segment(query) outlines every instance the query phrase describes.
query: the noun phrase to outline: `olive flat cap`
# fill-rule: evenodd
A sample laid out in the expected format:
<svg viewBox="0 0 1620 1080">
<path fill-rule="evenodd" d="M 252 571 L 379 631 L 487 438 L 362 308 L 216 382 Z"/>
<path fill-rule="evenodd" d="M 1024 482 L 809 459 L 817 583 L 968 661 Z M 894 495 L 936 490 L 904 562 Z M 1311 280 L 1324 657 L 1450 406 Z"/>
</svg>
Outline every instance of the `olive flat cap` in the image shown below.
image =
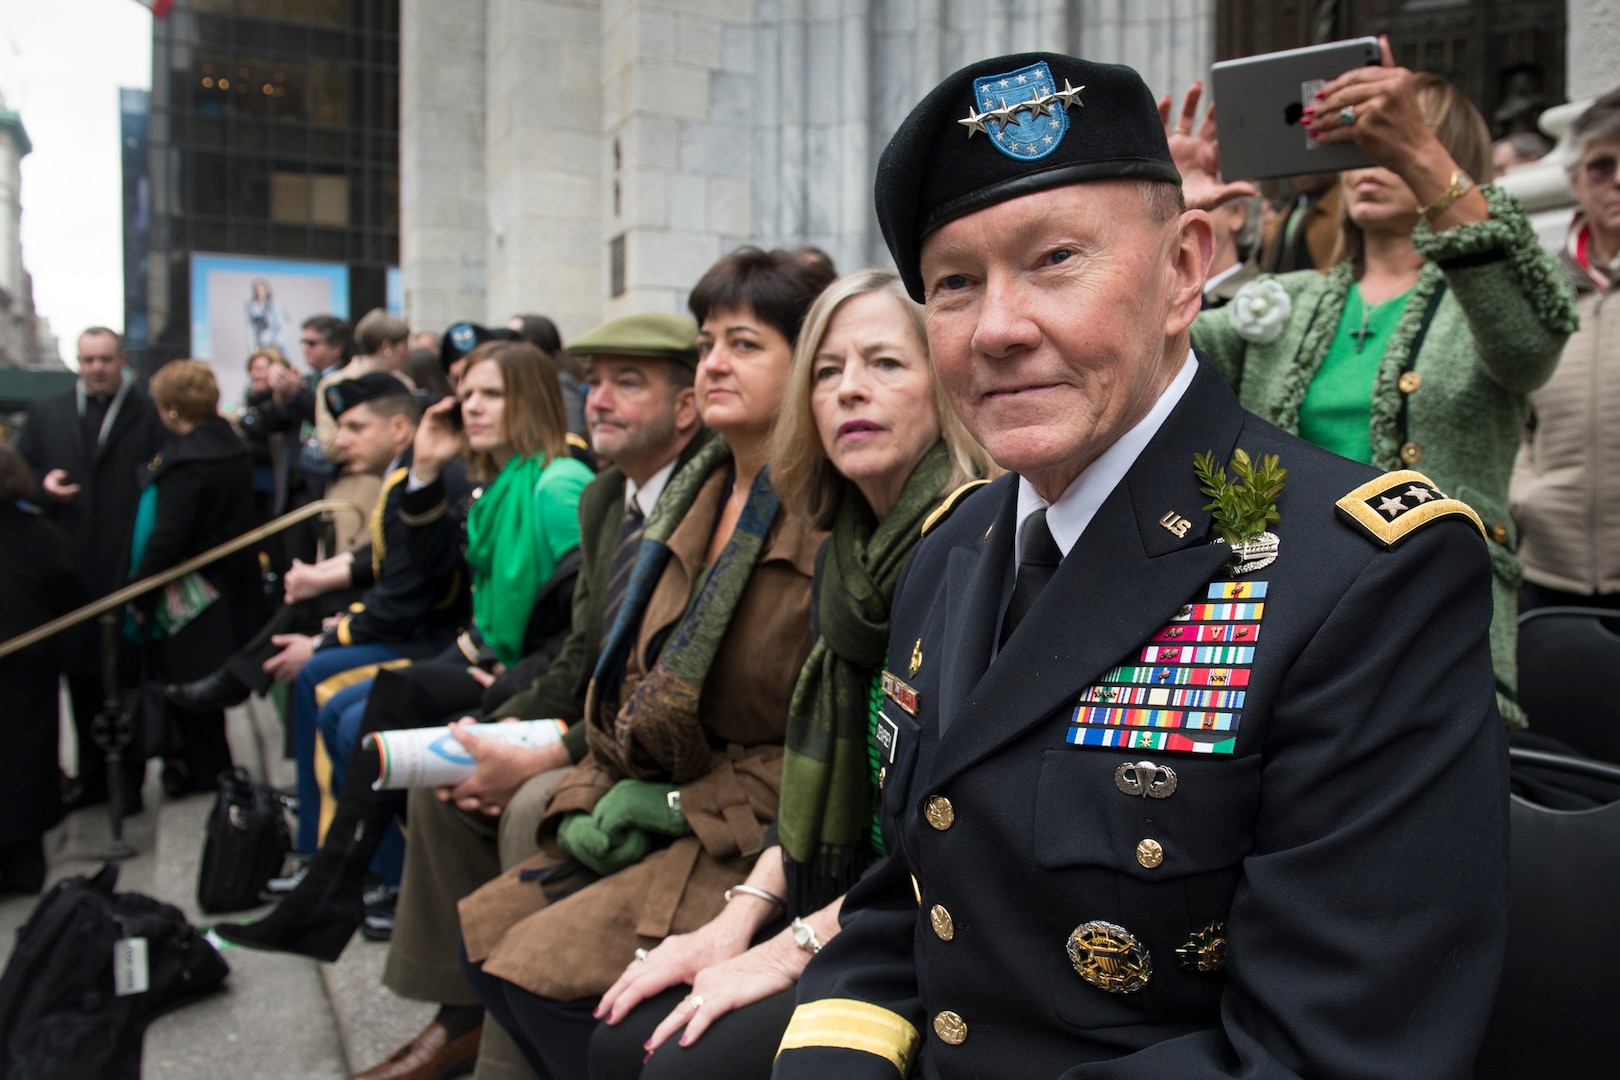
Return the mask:
<svg viewBox="0 0 1620 1080">
<path fill-rule="evenodd" d="M 565 352 L 576 357 L 611 354 L 631 357 L 669 359 L 696 369 L 698 323 L 689 316 L 669 314 L 647 313 L 616 319 L 575 338 L 564 347 Z"/>
<path fill-rule="evenodd" d="M 352 379 L 341 380 L 328 386 L 325 391 L 325 401 L 330 414 L 336 419 L 351 408 L 377 399 L 395 395 L 408 395 L 412 392 L 400 379 L 386 372 L 370 372 Z"/>
<path fill-rule="evenodd" d="M 955 219 L 997 203 L 1045 189 L 1092 180 L 1130 178 L 1180 183 L 1152 93 L 1135 70 L 1052 53 L 1025 53 L 977 61 L 946 78 L 918 104 L 900 126 L 880 158 L 875 183 L 876 212 L 884 237 L 909 294 L 921 303 L 925 296 L 918 263 L 922 241 L 934 230 Z"/>
</svg>

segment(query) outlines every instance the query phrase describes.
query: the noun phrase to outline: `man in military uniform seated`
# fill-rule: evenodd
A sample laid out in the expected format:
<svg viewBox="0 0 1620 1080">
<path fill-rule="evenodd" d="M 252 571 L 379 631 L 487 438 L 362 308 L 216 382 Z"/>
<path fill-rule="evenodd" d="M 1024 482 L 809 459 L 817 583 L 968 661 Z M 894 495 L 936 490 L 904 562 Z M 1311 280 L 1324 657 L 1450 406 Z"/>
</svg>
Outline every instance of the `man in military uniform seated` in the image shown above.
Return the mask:
<svg viewBox="0 0 1620 1080">
<path fill-rule="evenodd" d="M 1134 71 L 1045 53 L 984 60 L 946 79 L 905 120 L 879 164 L 877 215 L 910 294 L 926 303 L 929 340 L 941 379 L 968 428 L 1011 474 L 960 499 L 919 545 L 897 591 L 876 741 L 882 758 L 881 814 L 892 854 L 848 894 L 840 932 L 807 968 L 776 1068 L 777 1077 L 1301 1078 L 1470 1076 L 1502 963 L 1507 907 L 1505 751 L 1487 645 L 1490 566 L 1477 517 L 1415 472 L 1384 474 L 1321 451 L 1244 412 L 1218 374 L 1188 348 L 1212 247 L 1206 214 L 1187 210 L 1151 95 Z M 1230 188 L 1186 193 L 1195 206 L 1215 205 Z"/>
</svg>

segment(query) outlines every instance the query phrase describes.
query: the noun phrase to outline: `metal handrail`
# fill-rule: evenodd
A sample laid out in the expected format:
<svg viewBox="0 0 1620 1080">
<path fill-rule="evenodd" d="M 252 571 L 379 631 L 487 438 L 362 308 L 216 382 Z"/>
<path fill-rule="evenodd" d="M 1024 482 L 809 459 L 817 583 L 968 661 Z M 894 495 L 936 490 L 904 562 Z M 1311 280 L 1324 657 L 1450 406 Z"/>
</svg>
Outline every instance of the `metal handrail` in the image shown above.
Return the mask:
<svg viewBox="0 0 1620 1080">
<path fill-rule="evenodd" d="M 345 500 L 319 500 L 310 503 L 219 545 L 168 570 L 152 575 L 0 644 L 0 658 L 35 644 L 73 626 L 119 607 L 153 590 L 233 553 L 244 549 L 290 526 L 329 511 L 351 510 L 364 522 L 366 514 L 360 506 Z"/>
</svg>

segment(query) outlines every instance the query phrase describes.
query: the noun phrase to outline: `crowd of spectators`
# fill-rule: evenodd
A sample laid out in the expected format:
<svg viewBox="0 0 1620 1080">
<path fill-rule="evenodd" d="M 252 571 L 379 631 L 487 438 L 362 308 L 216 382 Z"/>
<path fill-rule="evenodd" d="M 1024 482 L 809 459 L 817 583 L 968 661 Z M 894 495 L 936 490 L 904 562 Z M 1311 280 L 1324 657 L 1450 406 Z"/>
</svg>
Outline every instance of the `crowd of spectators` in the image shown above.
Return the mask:
<svg viewBox="0 0 1620 1080">
<path fill-rule="evenodd" d="M 837 275 L 822 252 L 739 248 L 692 284 L 690 316 L 637 314 L 564 342 L 552 321 L 536 314 L 418 334 L 389 312 L 305 321 L 300 369 L 270 344 L 245 359 L 250 385 L 231 423 L 209 364 L 176 360 L 139 386 L 111 329 L 84 331 L 74 391 L 36 404 L 15 448 L 0 447 L 0 538 L 7 574 L 0 639 L 184 561 L 314 498 L 344 500 L 325 545 L 314 522 L 196 571 L 130 605 L 117 660 L 123 680 L 146 689 L 126 767 L 125 812 L 138 812 L 144 760 L 160 756 L 166 792 L 208 791 L 231 761 L 222 711 L 281 680 L 298 780 L 297 867 L 271 885 L 279 906 L 265 919 L 217 928 L 237 944 L 334 960 L 358 929 L 390 941 L 386 985 L 439 1008 L 430 1026 L 364 1080 L 449 1076 L 477 1061 L 480 1076 L 766 1076 L 792 1011 L 797 973 L 838 930 L 842 895 L 885 850 L 872 807 L 884 774 L 874 738 L 891 599 L 906 555 L 955 493 L 1000 471 L 953 413 L 932 367 L 923 312 L 887 270 Z M 1620 391 L 1601 309 L 1620 272 L 1620 92 L 1599 99 L 1571 129 L 1569 177 L 1579 208 L 1560 257 L 1542 251 L 1519 203 L 1489 180 L 1548 149 L 1518 136 L 1495 144 L 1480 111 L 1444 79 L 1388 66 L 1364 69 L 1351 121 L 1330 97 L 1305 116 L 1319 140 L 1357 142 L 1374 166 L 1295 180 L 1280 201 L 1221 179 L 1212 125 L 1193 131 L 1198 94 L 1161 111 L 1189 205 L 1211 213 L 1215 256 L 1192 342 L 1255 414 L 1344 456 L 1391 471 L 1417 467 L 1484 522 L 1494 571 L 1492 647 L 1499 710 L 1511 727 L 1529 723 L 1515 700 L 1514 620 L 1522 607 L 1566 602 L 1620 608 L 1620 447 L 1604 408 Z M 0 661 L 14 751 L 0 773 L 0 890 L 38 892 L 46 877 L 41 835 L 67 811 L 109 797 L 94 720 L 104 704 L 97 643 L 82 629 Z M 475 763 L 471 778 L 439 790 L 379 791 L 369 732 L 446 723 Z M 479 737 L 479 722 L 563 719 L 561 743 L 525 748 Z M 79 756 L 65 788 L 56 782 L 57 673 L 65 674 Z"/>
</svg>

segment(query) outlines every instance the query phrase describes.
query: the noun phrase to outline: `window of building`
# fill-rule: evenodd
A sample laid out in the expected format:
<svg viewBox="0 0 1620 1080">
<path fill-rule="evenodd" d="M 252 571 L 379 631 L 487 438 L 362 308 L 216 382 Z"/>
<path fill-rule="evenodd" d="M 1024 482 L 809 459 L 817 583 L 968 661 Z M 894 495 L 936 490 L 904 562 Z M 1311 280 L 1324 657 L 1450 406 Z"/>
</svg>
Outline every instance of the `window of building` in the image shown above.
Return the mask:
<svg viewBox="0 0 1620 1080">
<path fill-rule="evenodd" d="M 346 226 L 349 221 L 348 180 L 346 176 L 295 173 L 278 171 L 271 175 L 270 218 L 276 222 L 312 224 L 330 226 Z"/>
</svg>

